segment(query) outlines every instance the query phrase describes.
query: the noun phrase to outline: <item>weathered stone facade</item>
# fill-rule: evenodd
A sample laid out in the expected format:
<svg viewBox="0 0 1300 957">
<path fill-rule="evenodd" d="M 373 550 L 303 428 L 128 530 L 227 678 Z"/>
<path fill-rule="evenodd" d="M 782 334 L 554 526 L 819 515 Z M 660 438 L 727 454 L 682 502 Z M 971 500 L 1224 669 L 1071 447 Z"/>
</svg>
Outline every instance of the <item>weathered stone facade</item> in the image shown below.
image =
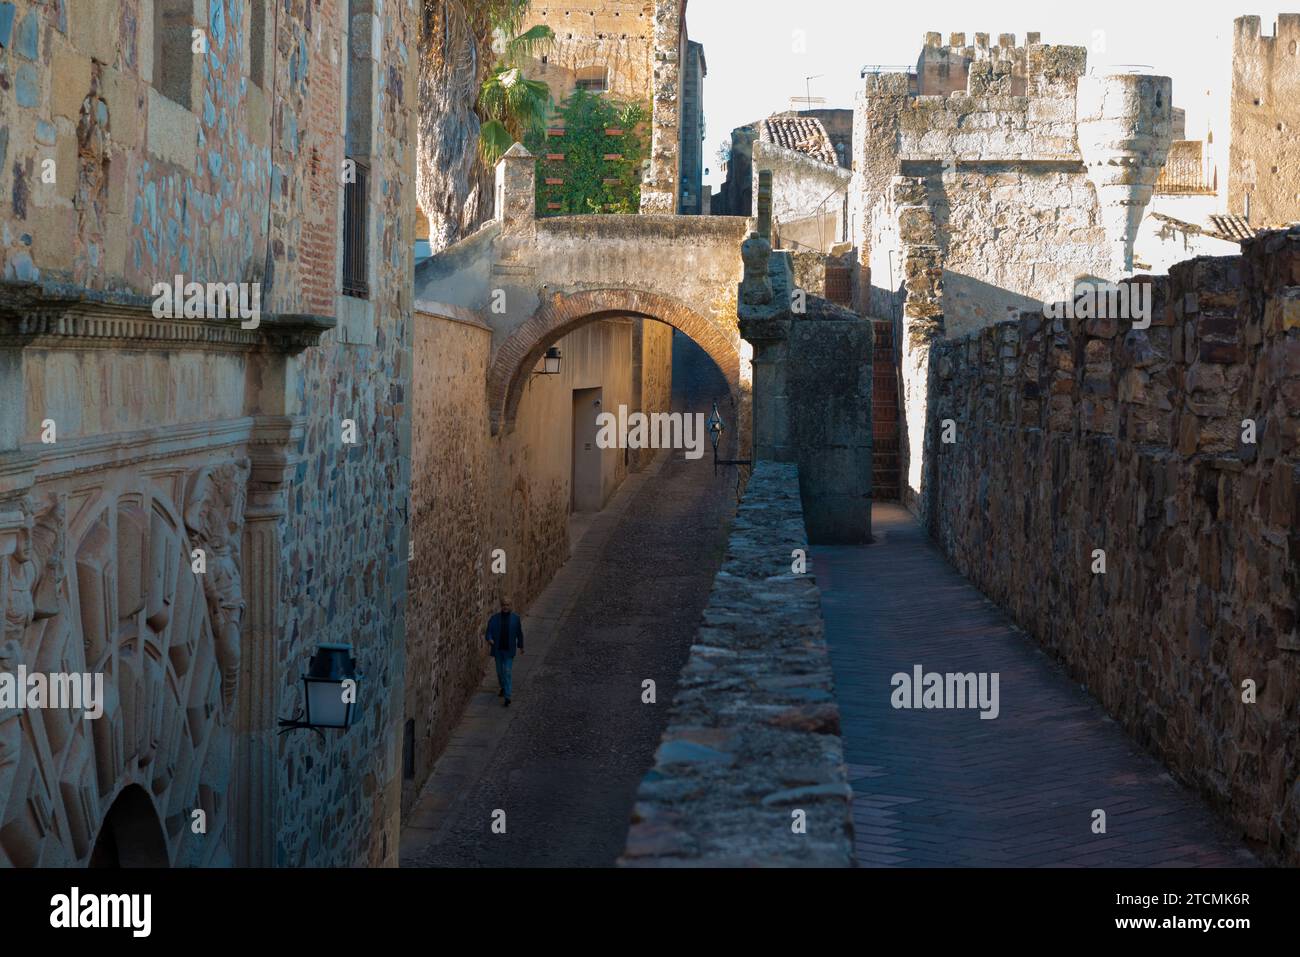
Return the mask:
<svg viewBox="0 0 1300 957">
<path fill-rule="evenodd" d="M 1300 726 L 1300 642 L 1297 638 L 1297 514 L 1300 491 L 1300 227 L 1247 240 L 1241 257 L 1193 260 L 1174 266 L 1170 276 L 1130 280 L 1153 284 L 1153 319 L 1145 331 L 1112 319 L 1048 319 L 1033 313 L 933 347 L 923 517 L 955 565 L 1064 662 L 1130 732 L 1247 834 L 1292 864 L 1300 861 Z M 948 419 L 955 442 L 941 441 Z M 1258 701 L 1243 701 L 1248 680 Z"/>
<path fill-rule="evenodd" d="M 840 718 L 823 630 L 818 588 L 812 574 L 792 572 L 792 552 L 808 552 L 796 465 L 760 461 L 749 480 L 695 645 L 683 670 L 654 766 L 640 784 L 622 867 L 853 866 L 851 799 L 840 736 Z"/>
<path fill-rule="evenodd" d="M 1300 127 L 1300 14 L 1279 14 L 1272 35 L 1263 34 L 1259 16 L 1239 16 L 1234 23 L 1229 156 L 1228 211 L 1247 218 L 1254 228 L 1276 226 L 1300 220 L 1300 159 L 1295 151 L 1296 132 Z"/>
<path fill-rule="evenodd" d="M 564 102 L 577 88 L 606 93 L 619 101 L 643 104 L 650 112 L 650 165 L 642 187 L 642 212 L 666 214 L 698 212 L 702 164 L 697 141 L 693 153 L 686 149 L 682 137 L 697 136 L 702 124 L 703 47 L 688 40 L 686 22 L 686 0 L 548 0 L 532 4 L 526 25 L 545 24 L 553 29 L 555 41 L 523 67 L 527 76 L 546 82 L 557 105 Z M 697 74 L 687 96 L 692 68 Z"/>
<path fill-rule="evenodd" d="M 153 864 L 393 865 L 397 852 L 402 649 L 408 485 L 413 143 L 414 0 L 373 7 L 365 0 L 302 4 L 112 0 L 93 3 L 13 3 L 15 33 L 0 40 L 0 182 L 0 395 L 26 397 L 0 412 L 0 600 L 14 629 L 5 667 L 103 671 L 118 702 L 100 719 L 82 722 L 6 715 L 0 771 L 0 858 L 16 864 L 83 864 L 96 855 L 97 835 L 123 826 L 157 828 L 164 836 Z M 301 707 L 301 674 L 318 644 L 351 643 L 364 675 L 357 726 L 321 739 L 305 731 L 276 737 L 277 722 Z M 368 164 L 366 301 L 341 296 L 344 150 Z M 177 318 L 156 317 L 154 284 L 183 282 L 256 285 L 261 321 L 250 328 L 205 306 Z M 24 528 L 45 529 L 34 579 Z M 344 76 L 372 96 L 345 103 Z M 196 808 L 209 816 L 206 835 L 190 832 Z M 32 584 L 44 590 L 39 610 L 25 612 Z M 206 554 L 206 572 L 195 573 L 189 556 L 196 547 Z M 356 427 L 356 445 L 345 444 L 345 419 Z"/>
<path fill-rule="evenodd" d="M 976 34 L 972 46 L 958 33 L 945 46 L 937 32 L 928 35 L 915 73 L 867 73 L 854 121 L 855 181 L 850 192 L 859 267 L 853 298 L 860 311 L 893 320 L 900 367 L 900 461 L 903 501 L 914 506 L 919 493 L 930 343 L 943 336 L 959 336 L 1063 298 L 1080 278 L 1115 279 L 1132 272 L 1134 239 L 1171 142 L 1173 111 L 1169 78 L 1128 72 L 1086 74 L 1083 47 L 1047 45 L 1032 33 L 1022 47 L 1007 33 L 991 46 L 987 34 Z"/>
<path fill-rule="evenodd" d="M 752 146 L 752 169 L 772 171 L 773 177 L 772 215 L 775 242 L 782 248 L 815 250 L 824 254 L 848 239 L 848 188 L 852 178 L 851 171 L 839 163 L 831 142 L 819 121 L 796 116 L 771 117 L 760 125 L 761 137 Z M 773 139 L 767 132 L 778 123 L 782 128 L 800 124 L 816 129 L 818 135 L 809 137 L 814 146 L 797 142 L 791 147 Z"/>
</svg>

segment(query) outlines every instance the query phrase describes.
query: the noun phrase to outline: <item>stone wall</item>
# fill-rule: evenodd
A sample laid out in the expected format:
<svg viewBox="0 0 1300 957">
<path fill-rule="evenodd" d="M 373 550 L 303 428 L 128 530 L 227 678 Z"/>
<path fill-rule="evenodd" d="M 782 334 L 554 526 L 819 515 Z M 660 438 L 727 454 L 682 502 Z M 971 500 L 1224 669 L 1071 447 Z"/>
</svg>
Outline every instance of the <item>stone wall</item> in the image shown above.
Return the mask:
<svg viewBox="0 0 1300 957">
<path fill-rule="evenodd" d="M 772 866 L 847 867 L 852 865 L 851 795 L 844 763 L 839 717 L 815 578 L 791 572 L 792 551 L 809 549 L 802 518 L 797 465 L 759 462 L 749 480 L 695 645 L 691 648 L 654 765 L 641 784 L 621 865 L 633 867 L 714 866 Z"/>
<path fill-rule="evenodd" d="M 847 225 L 845 218 L 847 190 L 852 175 L 848 170 L 821 162 L 800 152 L 771 143 L 760 141 L 753 144 L 752 169 L 773 171 L 772 216 L 776 244 L 787 249 L 806 248 L 828 253 L 832 247 L 846 238 Z"/>
<path fill-rule="evenodd" d="M 1052 320 L 1035 313 L 932 348 L 926 472 L 920 505 L 932 533 L 957 567 L 1066 664 L 1128 731 L 1247 834 L 1292 864 L 1300 862 L 1300 641 L 1297 636 L 1300 482 L 1300 227 L 1246 241 L 1241 257 L 1193 260 L 1174 266 L 1170 276 L 1135 280 L 1153 284 L 1154 312 L 1149 330 L 1111 319 Z M 1257 702 L 1243 702 L 1243 682 L 1253 681 Z M 955 427 L 955 443 L 941 441 L 945 419 Z"/>
<path fill-rule="evenodd" d="M 1300 14 L 1278 14 L 1273 35 L 1263 34 L 1259 16 L 1239 16 L 1234 22 L 1228 185 L 1228 212 L 1245 216 L 1249 202 L 1249 222 L 1256 227 L 1276 226 L 1300 220 L 1300 160 L 1294 147 L 1296 132 L 1300 127 Z"/>
<path fill-rule="evenodd" d="M 763 235 L 755 232 L 744 242 L 745 277 L 740 289 L 740 332 L 753 349 L 754 388 L 752 441 L 755 460 L 797 464 L 803 515 L 809 539 L 817 544 L 862 544 L 870 541 L 873 464 L 873 325 L 856 313 L 812 294 L 796 297 L 794 257 L 786 251 L 771 252 Z M 764 172 L 758 189 L 765 198 L 770 181 Z M 770 220 L 760 216 L 760 227 L 770 227 Z"/>
<path fill-rule="evenodd" d="M 526 28 L 543 23 L 554 31 L 555 39 L 545 52 L 545 62 L 538 55 L 525 65 L 526 76 L 546 82 L 556 103 L 561 103 L 573 93 L 580 79 L 605 79 L 610 97 L 650 106 L 655 58 L 654 3 L 644 0 L 534 0 L 527 15 Z"/>
<path fill-rule="evenodd" d="M 860 305 L 888 316 L 888 298 L 899 292 L 898 248 L 885 245 L 877 219 L 896 215 L 891 199 L 891 179 L 898 175 L 919 179 L 924 191 L 907 202 L 928 207 L 933 232 L 925 241 L 940 246 L 948 296 L 945 313 L 950 334 L 959 334 L 1004 319 L 1060 293 L 1080 275 L 1109 275 L 1108 258 L 1097 199 L 1080 156 L 1075 134 L 1077 82 L 1085 62 L 1082 48 L 1038 45 L 1032 52 L 1029 95 L 1011 95 L 1012 75 L 992 72 L 996 64 L 1015 62 L 986 60 L 971 65 L 968 90 L 951 96 L 913 94 L 907 74 L 869 74 L 859 99 L 855 130 L 858 171 L 854 188 L 860 253 L 870 275 L 859 296 Z M 891 287 L 887 261 L 892 254 L 895 271 Z M 900 236 L 901 243 L 920 241 L 916 237 Z"/>
<path fill-rule="evenodd" d="M 681 172 L 680 151 L 682 96 L 684 73 L 682 60 L 685 52 L 685 0 L 647 0 L 647 6 L 653 4 L 652 135 L 651 139 L 648 174 L 643 179 L 641 194 L 641 211 L 653 214 L 676 214 L 680 196 Z"/>
<path fill-rule="evenodd" d="M 492 608 L 484 566 L 489 556 L 493 529 L 489 520 L 492 491 L 486 398 L 482 385 L 488 362 L 491 329 L 470 320 L 441 319 L 416 311 L 413 380 L 421 385 L 415 396 L 411 498 L 411 540 L 414 547 L 407 614 L 405 720 L 410 723 L 403 786 L 403 812 L 411 807 L 483 671 L 481 649 L 472 641 Z"/>
<path fill-rule="evenodd" d="M 633 375 L 632 394 L 638 410 L 649 413 L 670 411 L 672 403 L 673 359 L 673 327 L 662 322 L 637 318 L 634 322 L 633 345 Z M 657 453 L 652 449 L 631 450 L 630 465 L 635 470 L 645 467 Z"/>
</svg>

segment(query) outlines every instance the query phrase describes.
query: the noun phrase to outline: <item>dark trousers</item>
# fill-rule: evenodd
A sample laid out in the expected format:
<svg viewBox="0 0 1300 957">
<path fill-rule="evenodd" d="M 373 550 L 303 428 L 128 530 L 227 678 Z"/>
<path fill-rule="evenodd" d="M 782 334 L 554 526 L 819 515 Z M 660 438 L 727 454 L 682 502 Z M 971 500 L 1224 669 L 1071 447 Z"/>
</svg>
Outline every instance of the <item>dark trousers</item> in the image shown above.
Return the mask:
<svg viewBox="0 0 1300 957">
<path fill-rule="evenodd" d="M 512 674 L 513 658 L 495 652 L 496 671 L 500 688 L 504 691 L 504 697 L 509 700 L 512 696 Z"/>
</svg>

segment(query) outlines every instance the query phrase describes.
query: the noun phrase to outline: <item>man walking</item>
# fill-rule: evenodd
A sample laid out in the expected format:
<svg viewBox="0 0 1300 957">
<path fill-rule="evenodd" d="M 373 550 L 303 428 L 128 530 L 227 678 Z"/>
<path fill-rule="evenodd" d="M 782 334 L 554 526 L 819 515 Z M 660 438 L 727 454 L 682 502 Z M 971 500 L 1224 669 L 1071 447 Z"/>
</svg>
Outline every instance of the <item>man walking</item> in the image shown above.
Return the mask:
<svg viewBox="0 0 1300 957">
<path fill-rule="evenodd" d="M 504 697 L 504 706 L 509 707 L 511 700 L 512 680 L 512 665 L 517 650 L 520 655 L 524 653 L 523 637 L 520 618 L 511 612 L 511 606 L 508 598 L 502 597 L 499 614 L 493 615 L 488 624 L 485 635 L 491 653 L 495 659 L 497 675 L 500 688 L 498 696 Z"/>
</svg>

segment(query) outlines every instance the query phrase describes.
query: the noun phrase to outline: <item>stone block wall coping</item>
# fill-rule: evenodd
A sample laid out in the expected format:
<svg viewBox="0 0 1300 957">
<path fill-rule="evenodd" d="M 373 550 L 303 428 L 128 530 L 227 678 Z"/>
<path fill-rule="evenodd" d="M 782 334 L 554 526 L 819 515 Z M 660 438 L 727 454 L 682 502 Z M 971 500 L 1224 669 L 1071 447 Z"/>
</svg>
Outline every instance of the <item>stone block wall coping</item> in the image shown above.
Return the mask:
<svg viewBox="0 0 1300 957">
<path fill-rule="evenodd" d="M 681 676 L 670 719 L 651 770 L 641 782 L 621 866 L 788 866 L 850 867 L 852 862 L 851 796 L 840 735 L 840 718 L 823 630 L 819 591 L 812 575 L 792 573 L 792 551 L 808 549 L 796 465 L 759 461 L 750 479 L 699 632 Z"/>
<path fill-rule="evenodd" d="M 421 299 L 416 299 L 414 303 L 414 312 L 418 318 L 426 318 L 456 322 L 491 332 L 493 327 L 484 321 L 472 310 L 461 306 Z"/>
</svg>

